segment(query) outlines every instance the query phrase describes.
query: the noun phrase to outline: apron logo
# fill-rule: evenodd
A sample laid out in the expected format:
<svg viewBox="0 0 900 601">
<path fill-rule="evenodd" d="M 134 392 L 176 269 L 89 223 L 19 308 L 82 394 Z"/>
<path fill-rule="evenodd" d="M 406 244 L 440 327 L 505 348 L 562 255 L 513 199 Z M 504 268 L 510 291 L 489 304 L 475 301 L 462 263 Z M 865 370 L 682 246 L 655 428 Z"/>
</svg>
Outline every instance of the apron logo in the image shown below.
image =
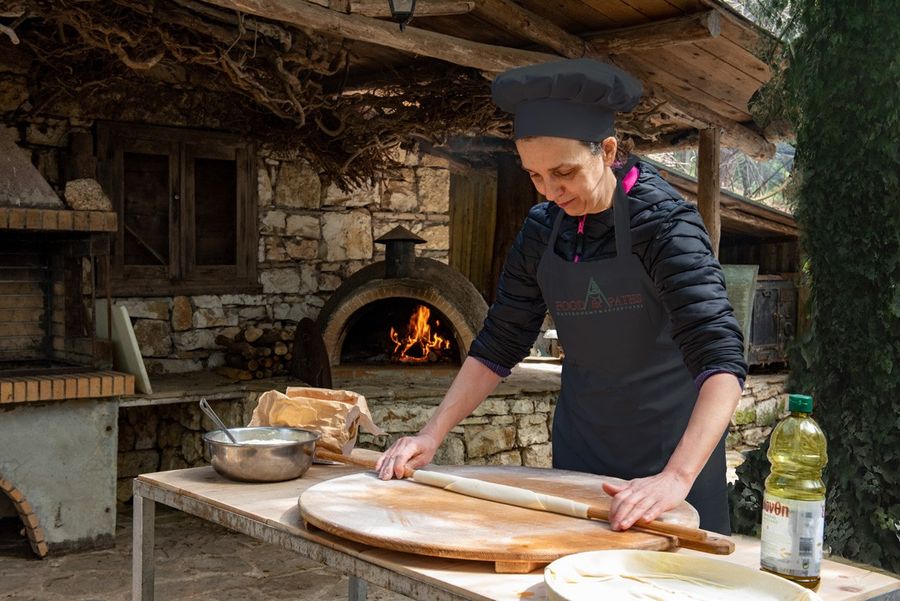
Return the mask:
<svg viewBox="0 0 900 601">
<path fill-rule="evenodd" d="M 556 300 L 555 305 L 557 315 L 586 315 L 606 313 L 616 311 L 639 309 L 643 308 L 643 298 L 641 293 L 635 293 L 607 296 L 593 278 L 590 278 L 584 299 Z"/>
</svg>

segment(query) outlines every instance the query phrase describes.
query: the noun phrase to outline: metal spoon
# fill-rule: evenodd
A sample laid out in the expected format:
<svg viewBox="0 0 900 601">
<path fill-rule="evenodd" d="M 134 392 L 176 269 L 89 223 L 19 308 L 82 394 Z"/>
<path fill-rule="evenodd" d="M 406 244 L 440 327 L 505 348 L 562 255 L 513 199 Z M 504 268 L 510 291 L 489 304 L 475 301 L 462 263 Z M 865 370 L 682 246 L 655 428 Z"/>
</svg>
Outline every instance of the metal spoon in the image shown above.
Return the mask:
<svg viewBox="0 0 900 601">
<path fill-rule="evenodd" d="M 233 444 L 240 444 L 235 438 L 219 417 L 214 411 L 204 397 L 200 399 L 199 404 L 201 409 L 214 423 L 219 429 L 223 430 L 226 435 Z"/>
</svg>

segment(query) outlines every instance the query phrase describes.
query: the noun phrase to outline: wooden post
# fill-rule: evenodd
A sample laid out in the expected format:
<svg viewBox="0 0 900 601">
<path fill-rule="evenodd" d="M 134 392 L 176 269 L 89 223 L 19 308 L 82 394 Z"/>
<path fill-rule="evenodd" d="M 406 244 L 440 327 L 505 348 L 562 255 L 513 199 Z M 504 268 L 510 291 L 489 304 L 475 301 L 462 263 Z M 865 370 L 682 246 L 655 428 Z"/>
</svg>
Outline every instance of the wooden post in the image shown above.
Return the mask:
<svg viewBox="0 0 900 601">
<path fill-rule="evenodd" d="M 721 130 L 717 128 L 710 128 L 700 131 L 698 161 L 698 208 L 708 231 L 713 252 L 717 258 L 718 255 L 721 227 L 721 220 L 719 199 L 720 187 L 720 146 Z"/>
</svg>

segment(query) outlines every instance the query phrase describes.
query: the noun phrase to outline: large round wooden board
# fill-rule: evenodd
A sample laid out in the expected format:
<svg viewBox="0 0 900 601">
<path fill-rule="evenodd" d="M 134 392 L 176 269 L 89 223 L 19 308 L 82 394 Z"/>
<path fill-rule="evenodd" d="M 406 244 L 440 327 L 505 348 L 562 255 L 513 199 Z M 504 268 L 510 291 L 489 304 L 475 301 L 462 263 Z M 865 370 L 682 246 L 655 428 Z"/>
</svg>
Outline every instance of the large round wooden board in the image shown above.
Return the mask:
<svg viewBox="0 0 900 601">
<path fill-rule="evenodd" d="M 406 480 L 381 481 L 372 471 L 329 480 L 307 489 L 299 499 L 301 513 L 307 523 L 335 535 L 381 548 L 432 556 L 496 562 L 497 571 L 524 572 L 572 553 L 604 549 L 644 549 L 663 550 L 671 548 L 670 539 L 638 532 L 614 532 L 604 522 L 580 519 L 507 505 L 466 496 Z M 530 489 L 534 491 L 563 497 L 607 508 L 610 499 L 601 489 L 601 481 L 622 482 L 617 479 L 560 470 L 518 467 L 482 466 L 429 467 L 461 476 Z M 667 521 L 697 528 L 699 520 L 696 510 L 685 502 L 663 517 Z"/>
</svg>

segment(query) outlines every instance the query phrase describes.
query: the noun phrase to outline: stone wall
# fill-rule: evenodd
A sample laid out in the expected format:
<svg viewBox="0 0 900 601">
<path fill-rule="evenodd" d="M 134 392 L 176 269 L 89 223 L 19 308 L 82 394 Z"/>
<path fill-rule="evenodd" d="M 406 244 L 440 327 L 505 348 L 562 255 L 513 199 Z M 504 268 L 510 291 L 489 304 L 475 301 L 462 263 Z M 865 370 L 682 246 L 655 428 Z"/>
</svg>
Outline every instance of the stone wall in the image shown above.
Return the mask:
<svg viewBox="0 0 900 601">
<path fill-rule="evenodd" d="M 152 406 L 124 407 L 119 409 L 118 430 L 117 499 L 120 504 L 132 498 L 132 479 L 139 474 L 192 467 L 208 464 L 202 438 L 203 433 L 218 429 L 199 408 L 198 404 L 193 402 Z M 250 422 L 258 393 L 244 393 L 234 400 L 214 400 L 209 403 L 228 427 L 240 427 Z"/>
<path fill-rule="evenodd" d="M 440 464 L 551 466 L 551 425 L 558 389 L 544 379 L 538 384 L 522 382 L 515 375 L 505 381 L 492 396 L 450 432 L 436 454 L 434 462 Z M 201 434 L 216 428 L 194 403 L 179 403 L 168 405 L 121 408 L 119 417 L 118 500 L 124 502 L 131 498 L 131 479 L 141 473 L 206 465 Z M 374 421 L 387 433 L 381 437 L 361 432 L 357 446 L 383 451 L 402 436 L 415 434 L 426 422 L 440 401 L 449 382 L 425 376 L 429 390 L 419 393 L 408 391 L 398 398 L 398 391 L 416 386 L 391 385 L 369 377 L 357 384 L 345 382 L 340 386 L 365 393 Z M 727 449 L 741 451 L 758 446 L 768 435 L 775 422 L 786 414 L 785 374 L 750 376 L 727 438 Z M 242 426 L 249 423 L 259 393 L 236 393 L 236 399 L 211 401 L 211 405 L 229 426 Z"/>
<path fill-rule="evenodd" d="M 224 363 L 224 353 L 214 340 L 217 334 L 232 335 L 238 325 L 287 328 L 304 317 L 315 319 L 328 297 L 357 269 L 383 258 L 384 248 L 373 241 L 400 224 L 428 241 L 417 247 L 417 254 L 444 262 L 449 261 L 449 164 L 443 159 L 397 150 L 397 159 L 403 166 L 397 178 L 347 192 L 323 183 L 307 162 L 294 156 L 262 148 L 257 151 L 257 184 L 259 244 L 257 256 L 260 293 L 118 298 L 114 301 L 127 306 L 149 375 L 180 373 L 216 368 Z M 92 131 L 94 121 L 78 117 L 43 116 L 15 123 L 10 129 L 17 144 L 31 153 L 33 163 L 62 198 L 65 186 L 64 168 L 71 133 Z M 158 123 L 178 126 L 186 123 Z M 138 121 L 153 122 L 152 117 Z"/>
<path fill-rule="evenodd" d="M 428 242 L 417 247 L 418 254 L 447 263 L 449 254 L 449 169 L 445 161 L 399 151 L 398 155 L 405 165 L 402 178 L 344 193 L 335 186 L 324 186 L 305 160 L 289 160 L 261 151 L 258 161 L 259 240 L 258 269 L 262 293 L 144 298 L 121 298 L 117 300 L 128 308 L 149 374 L 190 372 L 222 366 L 224 355 L 214 341 L 216 334 L 233 335 L 237 326 L 287 327 L 305 317 L 315 319 L 327 299 L 345 279 L 364 266 L 383 258 L 384 248 L 373 241 L 399 224 L 424 238 Z"/>
<path fill-rule="evenodd" d="M 787 403 L 788 393 L 786 389 L 788 373 L 772 374 L 750 375 L 745 383 L 745 389 L 732 419 L 730 432 L 726 440 L 728 449 L 742 451 L 758 447 L 768 436 L 776 422 L 787 414 Z"/>
<path fill-rule="evenodd" d="M 511 392 L 494 396 L 480 406 L 472 415 L 451 431 L 435 458 L 435 463 L 444 464 L 550 466 L 550 424 L 556 393 Z M 206 465 L 208 461 L 201 435 L 216 428 L 194 402 L 163 405 L 121 408 L 119 417 L 117 500 L 122 504 L 131 498 L 132 479 L 139 474 Z M 374 420 L 388 433 L 377 437 L 362 432 L 358 442 L 359 447 L 383 450 L 401 436 L 414 433 L 420 429 L 440 401 L 439 397 L 397 400 L 368 398 Z M 239 399 L 210 401 L 211 405 L 229 427 L 246 425 L 250 421 L 258 393 L 245 393 Z"/>
<path fill-rule="evenodd" d="M 433 462 L 438 464 L 499 465 L 522 465 L 534 467 L 551 467 L 550 432 L 556 397 L 554 393 L 494 395 L 477 408 L 474 413 L 452 430 L 438 450 Z M 400 437 L 415 434 L 425 423 L 441 399 L 436 398 L 398 401 L 368 400 L 374 420 L 388 435 L 375 437 L 364 433 L 360 435 L 359 446 L 383 451 Z"/>
</svg>

